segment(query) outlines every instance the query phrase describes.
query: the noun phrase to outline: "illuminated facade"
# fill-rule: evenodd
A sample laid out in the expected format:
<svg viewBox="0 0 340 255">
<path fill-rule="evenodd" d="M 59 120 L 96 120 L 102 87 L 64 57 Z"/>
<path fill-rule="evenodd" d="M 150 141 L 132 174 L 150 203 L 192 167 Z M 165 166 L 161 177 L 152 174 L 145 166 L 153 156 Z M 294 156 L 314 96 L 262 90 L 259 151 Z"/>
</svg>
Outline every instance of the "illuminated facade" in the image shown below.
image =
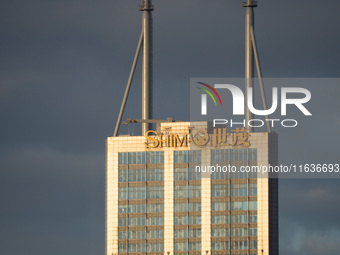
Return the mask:
<svg viewBox="0 0 340 255">
<path fill-rule="evenodd" d="M 222 129 L 215 131 L 205 122 L 170 122 L 160 124 L 156 132 L 151 132 L 146 136 L 128 136 L 108 137 L 107 142 L 106 200 L 106 255 L 131 254 L 203 254 L 247 254 L 274 255 L 278 254 L 278 194 L 277 179 L 257 178 L 256 173 L 239 172 L 242 166 L 277 165 L 277 135 L 273 133 L 258 133 L 228 134 Z M 238 171 L 218 171 L 218 167 L 225 170 L 224 166 Z"/>
</svg>

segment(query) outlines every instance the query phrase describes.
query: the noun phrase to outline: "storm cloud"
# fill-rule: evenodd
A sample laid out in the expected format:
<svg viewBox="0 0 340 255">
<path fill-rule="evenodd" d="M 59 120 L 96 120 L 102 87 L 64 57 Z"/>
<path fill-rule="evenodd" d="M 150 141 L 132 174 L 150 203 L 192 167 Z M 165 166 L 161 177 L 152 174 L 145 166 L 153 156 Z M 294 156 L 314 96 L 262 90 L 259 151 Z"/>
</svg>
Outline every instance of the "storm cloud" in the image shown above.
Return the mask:
<svg viewBox="0 0 340 255">
<path fill-rule="evenodd" d="M 30 255 L 53 254 L 104 254 L 105 233 L 105 139 L 112 134 L 141 30 L 141 14 L 138 10 L 139 0 L 91 1 L 34 1 L 3 0 L 0 5 L 1 51 L 0 66 L 0 167 L 0 253 L 7 255 L 22 253 Z M 244 72 L 244 11 L 240 1 L 213 0 L 154 1 L 154 117 L 158 119 L 169 117 L 182 120 L 189 120 L 189 77 L 242 77 Z M 331 0 L 321 1 L 279 1 L 261 0 L 255 11 L 256 34 L 264 77 L 338 77 L 340 68 L 338 59 L 340 54 L 339 45 L 340 41 L 338 12 L 340 3 Z M 339 179 L 280 180 L 280 250 L 282 255 L 309 254 L 340 254 L 340 221 Z M 140 118 L 140 62 L 139 64 L 124 118 Z M 335 109 L 326 118 L 332 118 L 332 126 L 322 125 L 312 128 L 325 135 L 330 132 L 336 135 L 340 128 L 337 93 L 319 90 L 329 97 Z M 280 150 L 280 161 L 301 160 L 299 152 L 314 147 L 313 141 L 309 144 L 299 145 L 292 150 L 286 136 L 280 136 L 282 143 Z M 304 159 L 312 159 L 316 155 L 329 159 L 327 147 L 331 156 L 338 155 L 339 139 L 328 138 L 331 144 L 324 144 L 322 150 L 312 149 Z M 121 132 L 140 132 L 139 127 L 125 126 Z"/>
</svg>

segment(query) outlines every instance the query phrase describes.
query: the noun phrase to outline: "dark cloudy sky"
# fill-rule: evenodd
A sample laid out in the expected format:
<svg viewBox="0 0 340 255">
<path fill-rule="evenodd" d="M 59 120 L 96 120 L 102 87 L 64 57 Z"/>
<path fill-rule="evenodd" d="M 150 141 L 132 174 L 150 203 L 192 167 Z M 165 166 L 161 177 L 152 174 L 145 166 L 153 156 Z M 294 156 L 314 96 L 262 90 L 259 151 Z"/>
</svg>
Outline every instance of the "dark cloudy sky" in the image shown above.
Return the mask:
<svg viewBox="0 0 340 255">
<path fill-rule="evenodd" d="M 67 0 L 32 1 L 2 0 L 0 4 L 0 75 L 0 170 L 0 253 L 4 255 L 20 254 L 31 255 L 45 255 L 104 254 L 105 222 L 105 139 L 112 134 L 141 29 L 141 14 L 138 10 L 139 0 L 83 1 Z M 154 25 L 154 118 L 165 118 L 169 116 L 183 120 L 189 119 L 189 77 L 242 77 L 244 68 L 244 11 L 239 0 L 155 0 Z M 340 38 L 339 27 L 340 2 L 332 0 L 288 0 L 282 1 L 260 0 L 255 12 L 256 18 L 256 33 L 264 77 L 339 77 Z M 280 250 L 282 255 L 340 255 L 340 179 L 299 179 L 280 181 Z M 306 147 L 288 148 L 287 137 L 281 136 L 282 145 L 280 159 L 304 157 L 308 159 L 315 155 L 338 157 L 340 143 L 336 135 L 340 128 L 338 107 L 329 118 L 331 125 L 316 126 L 320 136 L 328 137 L 330 142 L 320 149 L 314 148 L 318 145 L 311 143 Z M 140 70 L 138 68 L 126 111 L 125 117 L 140 117 Z M 320 94 L 336 103 L 339 95 L 326 90 L 320 90 Z M 308 156 L 308 150 L 302 150 L 313 147 L 313 154 Z"/>
</svg>

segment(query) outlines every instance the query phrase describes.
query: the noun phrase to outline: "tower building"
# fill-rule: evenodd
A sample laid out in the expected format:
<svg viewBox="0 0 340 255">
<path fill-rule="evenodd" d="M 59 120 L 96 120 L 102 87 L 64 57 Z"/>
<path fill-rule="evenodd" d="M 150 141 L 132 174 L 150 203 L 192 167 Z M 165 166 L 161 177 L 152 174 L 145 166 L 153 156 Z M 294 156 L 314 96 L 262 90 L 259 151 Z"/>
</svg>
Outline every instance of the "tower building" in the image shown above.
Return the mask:
<svg viewBox="0 0 340 255">
<path fill-rule="evenodd" d="M 210 127 L 207 122 L 164 122 L 159 125 L 157 130 L 148 132 L 145 136 L 128 136 L 108 137 L 107 142 L 106 225 L 106 254 L 203 254 L 218 254 L 271 255 L 278 254 L 278 206 L 277 179 L 271 179 L 254 172 L 242 172 L 241 167 L 277 164 L 277 134 L 264 132 L 245 133 L 240 129 L 228 134 L 222 129 L 217 130 Z M 224 143 L 217 142 L 225 138 Z"/>
<path fill-rule="evenodd" d="M 261 166 L 278 165 L 278 136 L 268 127 L 268 132 L 254 132 L 251 127 L 233 128 L 228 130 L 224 127 L 214 127 L 208 122 L 174 122 L 170 119 L 163 121 L 152 120 L 152 21 L 151 12 L 153 8 L 150 0 L 143 0 L 140 10 L 143 11 L 143 28 L 113 137 L 107 137 L 106 150 L 106 255 L 259 255 L 278 255 L 278 180 L 260 172 Z M 120 125 L 138 58 L 143 47 L 142 96 L 142 119 L 129 121 L 142 123 L 142 136 L 118 135 Z M 257 65 L 258 76 L 260 83 L 264 109 L 266 104 L 253 27 L 253 9 L 257 2 L 248 0 L 243 5 L 246 9 L 246 66 L 245 70 L 246 88 L 253 88 L 254 68 L 254 58 Z M 253 117 L 248 110 L 246 116 L 247 123 Z M 158 124 L 154 131 L 150 124 Z"/>
</svg>

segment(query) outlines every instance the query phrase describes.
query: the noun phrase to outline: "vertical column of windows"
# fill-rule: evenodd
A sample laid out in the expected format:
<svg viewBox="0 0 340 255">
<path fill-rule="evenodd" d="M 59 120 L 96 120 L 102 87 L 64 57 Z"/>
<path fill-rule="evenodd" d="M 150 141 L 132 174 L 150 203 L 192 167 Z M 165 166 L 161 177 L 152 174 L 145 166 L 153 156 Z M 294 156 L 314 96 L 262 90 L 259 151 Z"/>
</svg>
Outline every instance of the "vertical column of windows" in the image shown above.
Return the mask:
<svg viewBox="0 0 340 255">
<path fill-rule="evenodd" d="M 190 150 L 186 151 L 174 151 L 174 198 L 178 200 L 174 205 L 174 249 L 175 253 L 185 251 L 201 251 L 201 204 L 200 200 L 201 196 L 201 187 L 200 183 L 201 173 L 195 171 L 195 164 L 201 164 L 201 151 L 197 150 Z M 186 240 L 182 241 L 184 237 Z M 182 201 L 184 202 L 177 202 Z"/>
<path fill-rule="evenodd" d="M 119 187 L 118 197 L 119 201 L 118 210 L 119 215 L 118 220 L 119 229 L 118 233 L 119 245 L 118 249 L 120 253 L 141 252 L 164 252 L 164 242 L 160 241 L 154 242 L 148 242 L 148 240 L 157 239 L 164 239 L 164 227 L 160 229 L 161 226 L 164 226 L 164 203 L 159 200 L 164 199 L 164 185 L 159 185 L 155 182 L 164 182 L 164 152 L 160 151 L 151 151 L 149 152 L 121 152 L 118 156 L 119 169 L 118 180 L 120 184 Z M 140 240 L 142 243 L 129 242 L 129 240 Z"/>
<path fill-rule="evenodd" d="M 212 241 L 211 246 L 212 250 L 217 254 L 224 251 L 231 250 L 241 250 L 249 250 L 244 254 L 252 254 L 251 250 L 257 249 L 257 242 L 256 238 L 257 234 L 257 215 L 252 212 L 257 210 L 257 201 L 253 199 L 257 197 L 257 184 L 249 181 L 244 182 L 245 179 L 255 178 L 256 174 L 243 174 L 239 172 L 241 166 L 248 164 L 252 164 L 256 165 L 257 157 L 257 149 L 225 149 L 223 150 L 211 150 L 211 159 L 212 165 L 221 166 L 234 166 L 235 173 L 231 172 L 227 172 L 213 173 L 211 177 L 212 181 L 211 188 L 211 198 L 212 196 L 211 209 L 212 213 L 211 220 L 212 227 L 211 232 Z M 228 180 L 227 183 L 221 180 Z M 221 212 L 226 211 L 221 216 Z M 239 179 L 244 181 L 236 181 Z"/>
</svg>

